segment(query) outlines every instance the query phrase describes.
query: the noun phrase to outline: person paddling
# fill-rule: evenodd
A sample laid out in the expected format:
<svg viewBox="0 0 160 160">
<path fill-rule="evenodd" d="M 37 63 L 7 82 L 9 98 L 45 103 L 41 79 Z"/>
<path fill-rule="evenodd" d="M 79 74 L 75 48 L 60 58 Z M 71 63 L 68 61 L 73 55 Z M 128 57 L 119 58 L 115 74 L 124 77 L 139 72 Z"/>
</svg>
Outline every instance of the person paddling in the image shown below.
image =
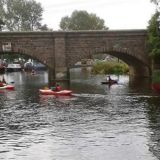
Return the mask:
<svg viewBox="0 0 160 160">
<path fill-rule="evenodd" d="M 111 82 L 114 81 L 109 77 L 111 76 L 107 76 L 108 78 L 109 79 L 106 81 Z"/>
<path fill-rule="evenodd" d="M 55 83 L 57 82 L 52 82 L 50 89 L 53 91 L 61 91 L 62 89 L 60 85 L 58 84 Z"/>
<path fill-rule="evenodd" d="M 61 91 L 62 89 L 60 85 L 58 83 L 56 86 L 56 91 Z"/>
<path fill-rule="evenodd" d="M 4 85 L 2 81 L 0 81 L 0 87 L 3 87 Z"/>
<path fill-rule="evenodd" d="M 56 91 L 56 83 L 54 82 L 52 82 L 50 86 L 52 86 L 50 88 L 52 91 Z"/>
<path fill-rule="evenodd" d="M 6 84 L 6 81 L 3 75 L 2 82 L 2 83 Z"/>
<path fill-rule="evenodd" d="M 112 77 L 108 76 L 108 81 L 110 84 L 117 83 L 117 80 L 114 80 L 110 78 Z"/>
<path fill-rule="evenodd" d="M 6 83 L 5 78 L 4 80 L 4 75 L 0 81 L 0 87 L 3 87 Z"/>
</svg>

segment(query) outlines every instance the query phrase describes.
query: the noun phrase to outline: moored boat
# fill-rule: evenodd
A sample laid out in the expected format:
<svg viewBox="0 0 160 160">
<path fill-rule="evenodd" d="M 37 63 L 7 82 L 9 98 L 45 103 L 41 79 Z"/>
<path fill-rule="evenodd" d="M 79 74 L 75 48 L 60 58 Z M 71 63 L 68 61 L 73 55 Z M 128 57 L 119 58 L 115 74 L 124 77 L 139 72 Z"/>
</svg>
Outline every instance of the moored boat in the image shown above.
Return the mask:
<svg viewBox="0 0 160 160">
<path fill-rule="evenodd" d="M 71 96 L 72 92 L 71 90 L 65 90 L 57 91 L 53 91 L 50 89 L 39 89 L 40 94 L 46 95 L 50 95 L 61 96 Z"/>
<path fill-rule="evenodd" d="M 9 72 L 15 72 L 22 71 L 22 68 L 20 64 L 16 64 L 12 63 L 13 64 L 8 64 L 7 68 L 6 66 L 6 71 Z"/>
</svg>

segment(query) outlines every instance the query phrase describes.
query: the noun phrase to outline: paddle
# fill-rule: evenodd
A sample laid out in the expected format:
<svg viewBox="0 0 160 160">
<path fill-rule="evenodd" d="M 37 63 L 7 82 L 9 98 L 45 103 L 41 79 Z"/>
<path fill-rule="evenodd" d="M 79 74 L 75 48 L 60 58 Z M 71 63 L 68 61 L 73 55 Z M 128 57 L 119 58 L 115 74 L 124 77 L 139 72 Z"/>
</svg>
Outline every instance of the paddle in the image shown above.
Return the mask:
<svg viewBox="0 0 160 160">
<path fill-rule="evenodd" d="M 10 83 L 12 84 L 16 82 L 12 81 Z"/>
</svg>

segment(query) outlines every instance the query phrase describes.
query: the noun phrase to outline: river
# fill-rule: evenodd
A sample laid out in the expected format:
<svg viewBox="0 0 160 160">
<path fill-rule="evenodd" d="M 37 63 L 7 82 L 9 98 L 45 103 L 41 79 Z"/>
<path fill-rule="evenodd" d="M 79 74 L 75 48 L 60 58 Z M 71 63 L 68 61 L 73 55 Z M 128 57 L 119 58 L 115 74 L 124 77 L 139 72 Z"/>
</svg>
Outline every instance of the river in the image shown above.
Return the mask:
<svg viewBox="0 0 160 160">
<path fill-rule="evenodd" d="M 151 90 L 149 79 L 131 79 L 127 76 L 116 76 L 112 75 L 112 78 L 119 79 L 119 83 L 111 86 L 101 85 L 101 81 L 106 79 L 104 75 L 91 75 L 87 69 L 73 69 L 71 72 L 71 78 L 70 85 L 61 83 L 63 88 L 69 88 L 73 90 L 73 96 L 69 97 L 63 97 L 45 96 L 39 95 L 38 89 L 47 86 L 48 80 L 47 72 L 39 72 L 35 76 L 19 72 L 5 74 L 6 80 L 10 83 L 14 81 L 15 91 L 0 90 L 0 160 L 156 160 L 160 159 L 160 99 L 158 94 Z"/>
</svg>

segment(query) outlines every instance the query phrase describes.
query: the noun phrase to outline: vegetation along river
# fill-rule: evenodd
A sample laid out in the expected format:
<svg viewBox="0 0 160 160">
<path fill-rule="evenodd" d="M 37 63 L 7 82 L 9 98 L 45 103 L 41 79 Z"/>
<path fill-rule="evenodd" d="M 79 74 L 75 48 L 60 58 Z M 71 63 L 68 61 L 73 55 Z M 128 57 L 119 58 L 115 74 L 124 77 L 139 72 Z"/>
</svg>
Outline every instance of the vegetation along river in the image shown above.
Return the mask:
<svg viewBox="0 0 160 160">
<path fill-rule="evenodd" d="M 92 75 L 85 69 L 71 69 L 71 80 L 70 85 L 61 84 L 63 88 L 69 87 L 73 92 L 73 97 L 63 97 L 45 96 L 39 95 L 38 89 L 46 86 L 48 82 L 48 77 L 47 72 L 38 73 L 34 76 L 19 72 L 10 73 L 5 75 L 7 81 L 10 82 L 14 81 L 15 91 L 0 91 L 0 160 L 156 160 L 160 159 L 160 95 L 151 90 L 149 79 L 131 79 L 127 76 L 116 76 L 112 75 L 112 78 L 119 79 L 119 83 L 111 86 L 101 85 L 101 83 L 106 77 L 102 75 Z"/>
</svg>

